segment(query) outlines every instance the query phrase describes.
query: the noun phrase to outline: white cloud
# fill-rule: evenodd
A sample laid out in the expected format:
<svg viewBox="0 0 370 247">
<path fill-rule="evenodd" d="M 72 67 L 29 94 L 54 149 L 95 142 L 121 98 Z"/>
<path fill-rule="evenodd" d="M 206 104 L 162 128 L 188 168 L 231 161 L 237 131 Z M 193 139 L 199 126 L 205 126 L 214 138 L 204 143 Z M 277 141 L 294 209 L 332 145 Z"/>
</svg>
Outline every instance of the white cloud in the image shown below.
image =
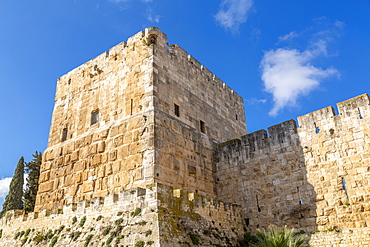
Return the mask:
<svg viewBox="0 0 370 247">
<path fill-rule="evenodd" d="M 293 31 L 291 32 L 290 33 L 283 36 L 279 36 L 278 38 L 279 42 L 287 41 L 292 39 L 299 36 L 298 35 L 296 32 Z"/>
<path fill-rule="evenodd" d="M 159 23 L 161 16 L 159 15 L 154 16 L 150 15 L 148 15 L 147 18 L 148 21 L 152 22 Z"/>
<path fill-rule="evenodd" d="M 0 198 L 5 198 L 9 191 L 9 186 L 12 179 L 12 177 L 6 177 L 8 178 L 4 178 L 0 180 Z"/>
<path fill-rule="evenodd" d="M 325 56 L 327 53 L 326 42 L 321 40 L 317 42 L 308 49 L 302 52 L 295 49 L 282 48 L 265 52 L 265 53 L 261 62 L 262 78 L 265 90 L 273 95 L 274 106 L 269 113 L 272 116 L 276 116 L 279 111 L 288 106 L 295 106 L 297 102 L 298 97 L 302 95 L 306 95 L 319 86 L 323 79 L 336 75 L 339 76 L 339 72 L 335 68 L 323 69 L 313 66 L 311 63 L 314 59 L 320 56 Z"/>
<path fill-rule="evenodd" d="M 238 31 L 239 27 L 241 24 L 246 22 L 247 20 L 248 13 L 251 9 L 253 5 L 253 0 L 223 0 L 221 4 L 220 3 L 220 8 L 219 12 L 215 15 L 215 19 L 218 24 L 226 29 L 229 29 L 234 32 Z"/>
<path fill-rule="evenodd" d="M 146 19 L 151 22 L 159 23 L 160 22 L 160 18 L 163 16 L 158 15 L 154 15 L 153 12 L 152 8 L 148 7 L 147 10 Z"/>
<path fill-rule="evenodd" d="M 249 98 L 251 99 L 247 99 L 247 103 L 250 105 L 263 104 L 267 102 L 267 100 L 265 99 Z"/>
</svg>

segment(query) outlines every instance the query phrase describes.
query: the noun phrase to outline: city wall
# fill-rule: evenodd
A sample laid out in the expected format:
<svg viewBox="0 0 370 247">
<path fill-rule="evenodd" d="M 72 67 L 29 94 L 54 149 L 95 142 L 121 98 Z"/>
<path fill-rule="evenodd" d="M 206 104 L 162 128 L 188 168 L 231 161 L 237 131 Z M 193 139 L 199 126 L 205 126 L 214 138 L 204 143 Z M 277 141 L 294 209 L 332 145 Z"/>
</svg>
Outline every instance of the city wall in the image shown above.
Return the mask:
<svg viewBox="0 0 370 247">
<path fill-rule="evenodd" d="M 206 246 L 236 244 L 238 239 L 243 233 L 244 224 L 241 216 L 242 211 L 240 206 L 223 202 L 207 197 L 181 190 L 175 190 L 171 187 L 160 184 L 151 184 L 146 189 L 140 188 L 135 188 L 108 195 L 104 197 L 98 197 L 71 204 L 55 210 L 43 210 L 37 213 L 24 214 L 22 210 L 9 211 L 0 221 L 0 230 L 2 234 L 0 241 L 0 246 L 33 246 L 38 245 L 45 246 L 56 240 L 55 246 L 84 246 L 88 240 L 88 246 L 102 246 L 102 243 L 123 246 L 134 246 L 141 241 L 147 246 L 195 246 L 199 245 Z"/>
<path fill-rule="evenodd" d="M 248 228 L 253 232 L 260 227 L 266 227 L 270 224 L 285 225 L 310 233 L 323 232 L 336 232 L 338 239 L 348 243 L 348 230 L 355 231 L 362 231 L 361 236 L 365 236 L 370 222 L 370 188 L 369 184 L 370 150 L 370 100 L 368 94 L 364 94 L 337 104 L 339 114 L 336 116 L 334 109 L 329 107 L 298 117 L 299 128 L 293 119 L 269 128 L 267 132 L 263 130 L 246 135 L 240 139 L 236 139 L 220 144 L 217 151 L 217 169 L 216 180 L 218 197 L 222 200 L 241 204 L 245 212 L 249 222 Z M 312 235 L 312 242 L 319 246 L 320 240 L 319 235 Z M 314 243 L 315 238 L 319 239 Z"/>
</svg>

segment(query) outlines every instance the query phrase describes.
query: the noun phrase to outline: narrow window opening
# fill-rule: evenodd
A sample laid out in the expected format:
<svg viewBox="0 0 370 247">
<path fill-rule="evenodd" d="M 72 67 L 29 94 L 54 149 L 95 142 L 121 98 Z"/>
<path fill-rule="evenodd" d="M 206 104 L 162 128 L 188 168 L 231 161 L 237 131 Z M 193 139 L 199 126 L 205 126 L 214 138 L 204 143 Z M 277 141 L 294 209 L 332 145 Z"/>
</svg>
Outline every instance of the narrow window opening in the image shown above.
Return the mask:
<svg viewBox="0 0 370 247">
<path fill-rule="evenodd" d="M 316 126 L 316 123 L 314 123 L 315 129 L 315 133 L 320 133 L 320 131 L 319 127 Z"/>
<path fill-rule="evenodd" d="M 179 117 L 180 117 L 180 110 L 178 105 L 176 104 L 174 104 L 174 111 L 176 116 Z"/>
<path fill-rule="evenodd" d="M 258 212 L 261 212 L 261 210 L 259 206 L 258 196 L 256 195 L 257 206 Z"/>
<path fill-rule="evenodd" d="M 67 140 L 68 130 L 67 128 L 64 128 L 62 132 L 62 142 L 66 141 Z"/>
<path fill-rule="evenodd" d="M 200 121 L 200 131 L 203 133 L 205 133 L 205 124 L 201 119 Z"/>
<path fill-rule="evenodd" d="M 363 119 L 363 117 L 359 108 L 358 107 L 359 118 L 362 119 Z"/>
<path fill-rule="evenodd" d="M 346 184 L 346 182 L 344 178 L 340 179 L 342 180 L 343 188 L 345 191 L 347 198 L 349 198 L 347 189 Z"/>
<path fill-rule="evenodd" d="M 100 111 L 96 110 L 92 112 L 91 115 L 91 125 L 97 124 L 99 119 L 99 112 Z"/>
<path fill-rule="evenodd" d="M 304 204 L 302 199 L 301 196 L 301 191 L 300 193 L 299 187 L 297 187 L 297 191 L 299 200 L 299 204 Z"/>
<path fill-rule="evenodd" d="M 236 113 L 235 117 L 237 121 L 238 119 L 238 115 Z"/>
<path fill-rule="evenodd" d="M 133 99 L 131 99 L 130 102 L 130 115 L 134 114 L 133 113 Z"/>
<path fill-rule="evenodd" d="M 148 44 L 149 45 L 158 43 L 157 42 L 157 36 L 155 35 L 151 35 L 150 37 L 149 35 Z"/>
</svg>

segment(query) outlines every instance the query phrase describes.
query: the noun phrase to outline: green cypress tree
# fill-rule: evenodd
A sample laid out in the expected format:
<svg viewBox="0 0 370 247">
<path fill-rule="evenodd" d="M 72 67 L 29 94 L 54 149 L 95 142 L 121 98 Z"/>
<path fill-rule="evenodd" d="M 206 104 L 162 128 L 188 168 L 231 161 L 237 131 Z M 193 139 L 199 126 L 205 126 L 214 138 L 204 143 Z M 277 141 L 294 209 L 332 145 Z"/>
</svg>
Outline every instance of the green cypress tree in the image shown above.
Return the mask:
<svg viewBox="0 0 370 247">
<path fill-rule="evenodd" d="M 42 161 L 42 154 L 36 151 L 36 154 L 33 155 L 33 160 L 30 162 L 26 163 L 25 168 L 26 172 L 28 173 L 26 189 L 24 195 L 24 209 L 27 213 L 29 212 L 33 212 L 35 204 L 36 197 L 38 189 L 38 185 L 40 173 L 40 168 Z"/>
<path fill-rule="evenodd" d="M 0 217 L 4 216 L 7 211 L 10 210 L 19 209 L 23 209 L 23 203 L 22 199 L 23 195 L 24 173 L 24 167 L 25 163 L 23 158 L 22 156 L 19 160 L 9 187 L 9 192 L 5 199 L 5 200 L 3 204 L 3 208 L 0 214 Z"/>
</svg>

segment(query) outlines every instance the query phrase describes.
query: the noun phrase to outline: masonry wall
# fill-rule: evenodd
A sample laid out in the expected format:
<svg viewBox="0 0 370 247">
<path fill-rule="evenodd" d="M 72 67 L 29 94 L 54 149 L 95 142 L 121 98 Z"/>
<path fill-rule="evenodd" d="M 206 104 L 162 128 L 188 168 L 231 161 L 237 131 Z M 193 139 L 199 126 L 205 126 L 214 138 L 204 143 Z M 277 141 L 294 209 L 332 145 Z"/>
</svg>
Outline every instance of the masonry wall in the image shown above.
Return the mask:
<svg viewBox="0 0 370 247">
<path fill-rule="evenodd" d="M 339 238 L 348 243 L 350 235 L 345 233 L 343 229 L 351 229 L 356 230 L 368 227 L 370 208 L 370 188 L 368 183 L 370 154 L 370 102 L 369 95 L 365 94 L 337 104 L 339 115 L 335 115 L 334 109 L 329 107 L 298 117 L 299 128 L 293 120 L 268 128 L 268 133 L 263 130 L 244 136 L 239 140 L 234 140 L 221 144 L 218 149 L 217 172 L 217 185 L 219 198 L 226 201 L 239 202 L 243 207 L 249 219 L 249 230 L 254 231 L 259 227 L 266 227 L 270 224 L 286 225 L 308 232 L 325 231 L 323 232 L 337 231 Z"/>
<path fill-rule="evenodd" d="M 206 195 L 215 196 L 213 149 L 217 143 L 246 134 L 246 126 L 243 99 L 178 45 L 172 45 L 168 46 L 166 36 L 159 31 L 153 30 L 152 35 L 157 38 L 154 47 L 154 72 L 153 77 L 154 81 L 155 131 L 155 148 L 156 152 L 155 161 L 155 181 Z"/>
<path fill-rule="evenodd" d="M 244 225 L 241 215 L 242 211 L 240 206 L 222 202 L 218 200 L 181 190 L 175 190 L 171 187 L 160 184 L 152 184 L 144 188 L 135 188 L 103 197 L 98 197 L 65 206 L 58 210 L 44 210 L 38 213 L 24 214 L 23 210 L 9 211 L 0 221 L 0 246 L 49 246 L 56 238 L 56 246 L 84 246 L 89 238 L 88 246 L 116 245 L 121 246 L 138 246 L 141 241 L 147 246 L 157 247 L 162 246 L 194 246 L 235 245 L 239 237 L 242 236 Z"/>
<path fill-rule="evenodd" d="M 145 187 L 145 184 L 153 182 L 154 141 L 153 108 L 152 98 L 153 92 L 152 76 L 153 48 L 147 45 L 147 41 L 144 31 L 139 33 L 102 54 L 75 69 L 58 79 L 52 122 L 50 130 L 48 147 L 43 156 L 43 163 L 41 168 L 40 183 L 35 210 L 60 208 L 64 205 L 99 196 L 104 196 L 121 190 L 138 186 Z M 98 123 L 92 124 L 92 114 L 98 110 Z"/>
<path fill-rule="evenodd" d="M 60 208 L 64 205 L 99 196 L 103 196 L 136 186 L 143 187 L 147 184 L 158 182 L 206 195 L 215 196 L 213 156 L 213 150 L 215 143 L 246 134 L 246 128 L 243 101 L 236 93 L 177 45 L 173 45 L 168 49 L 167 36 L 156 28 L 148 28 L 122 43 L 64 75 L 58 80 L 55 104 L 50 131 L 48 148 L 44 153 L 35 210 Z M 176 104 L 178 112 L 174 110 Z"/>
</svg>

